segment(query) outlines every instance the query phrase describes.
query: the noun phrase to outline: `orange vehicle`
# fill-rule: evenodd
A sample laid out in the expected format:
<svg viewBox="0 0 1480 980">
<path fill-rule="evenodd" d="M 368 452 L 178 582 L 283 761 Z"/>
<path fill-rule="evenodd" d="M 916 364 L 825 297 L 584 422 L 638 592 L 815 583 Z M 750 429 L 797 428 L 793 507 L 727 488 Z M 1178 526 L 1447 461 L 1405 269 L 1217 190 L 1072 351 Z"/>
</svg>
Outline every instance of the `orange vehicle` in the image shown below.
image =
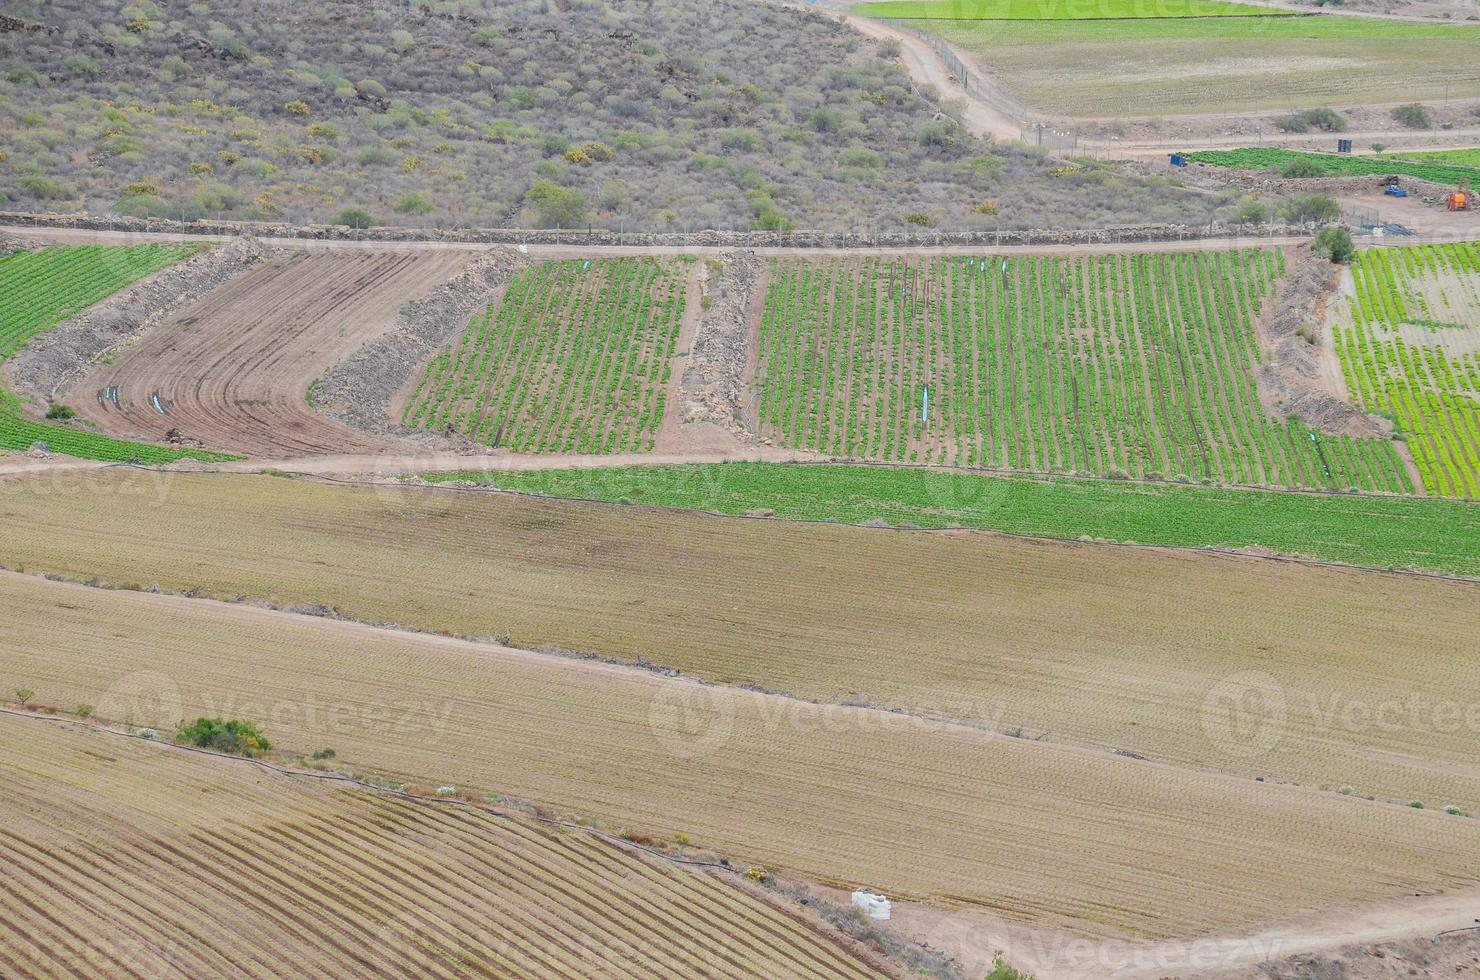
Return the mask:
<svg viewBox="0 0 1480 980">
<path fill-rule="evenodd" d="M 1468 180 L 1461 180 L 1457 190 L 1449 195 L 1446 199 L 1446 210 L 1451 211 L 1465 211 L 1472 205 L 1473 197 Z"/>
</svg>

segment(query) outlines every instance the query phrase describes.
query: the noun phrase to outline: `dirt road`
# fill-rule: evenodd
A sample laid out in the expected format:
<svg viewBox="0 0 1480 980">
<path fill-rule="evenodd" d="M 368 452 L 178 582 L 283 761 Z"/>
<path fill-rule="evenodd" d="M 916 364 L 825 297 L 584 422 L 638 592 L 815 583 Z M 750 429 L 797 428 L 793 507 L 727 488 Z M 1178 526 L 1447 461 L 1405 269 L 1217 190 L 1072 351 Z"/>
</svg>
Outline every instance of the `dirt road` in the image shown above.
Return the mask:
<svg viewBox="0 0 1480 980">
<path fill-rule="evenodd" d="M 907 936 L 951 954 L 977 976 L 990 970 L 995 951 L 1003 950 L 1013 964 L 1045 980 L 1215 980 L 1230 976 L 1264 976 L 1249 968 L 1296 954 L 1329 951 L 1345 946 L 1431 936 L 1441 931 L 1473 925 L 1480 908 L 1480 890 L 1466 889 L 1451 893 L 1332 909 L 1313 915 L 1298 917 L 1276 928 L 1250 932 L 1223 932 L 1195 939 L 1152 943 L 1095 941 L 1028 926 L 1006 923 L 986 915 L 969 912 L 948 912 L 913 904 L 896 904 L 891 925 Z"/>
</svg>

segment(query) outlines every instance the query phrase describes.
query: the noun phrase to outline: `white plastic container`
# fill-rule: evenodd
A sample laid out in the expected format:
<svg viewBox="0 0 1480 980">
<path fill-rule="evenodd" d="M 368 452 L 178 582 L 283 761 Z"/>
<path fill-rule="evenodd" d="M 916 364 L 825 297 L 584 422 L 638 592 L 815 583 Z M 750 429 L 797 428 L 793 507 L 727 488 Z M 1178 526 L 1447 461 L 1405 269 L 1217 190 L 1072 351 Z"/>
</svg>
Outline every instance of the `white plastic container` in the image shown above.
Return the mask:
<svg viewBox="0 0 1480 980">
<path fill-rule="evenodd" d="M 891 904 L 888 899 L 883 896 L 861 890 L 857 890 L 852 893 L 852 904 L 863 910 L 868 917 L 875 920 L 886 921 L 890 919 L 891 913 Z"/>
</svg>

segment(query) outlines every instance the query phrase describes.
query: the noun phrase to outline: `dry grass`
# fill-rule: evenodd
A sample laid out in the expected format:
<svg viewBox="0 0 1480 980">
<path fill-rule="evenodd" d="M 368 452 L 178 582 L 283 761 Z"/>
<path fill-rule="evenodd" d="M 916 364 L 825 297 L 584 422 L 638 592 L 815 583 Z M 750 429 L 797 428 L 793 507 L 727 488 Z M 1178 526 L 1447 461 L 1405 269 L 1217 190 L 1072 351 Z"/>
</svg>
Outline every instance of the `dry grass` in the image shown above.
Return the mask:
<svg viewBox="0 0 1480 980">
<path fill-rule="evenodd" d="M 1000 736 L 857 708 L 815 708 L 771 695 L 711 688 L 638 671 L 186 599 L 110 592 L 0 575 L 0 687 L 31 687 L 41 703 L 96 703 L 100 713 L 156 724 L 208 712 L 256 718 L 284 750 L 308 751 L 332 744 L 342 758 L 478 793 L 490 790 L 583 812 L 612 828 L 681 833 L 748 861 L 840 885 L 868 884 L 892 894 L 1088 932 L 1163 938 L 1280 920 L 1301 912 L 1472 885 L 1480 879 L 1480 822 Z"/>
<path fill-rule="evenodd" d="M 1480 706 L 1472 615 L 1480 588 L 1467 584 L 1209 556 L 1020 541 L 981 534 L 915 534 L 708 518 L 653 510 L 433 491 L 337 488 L 305 481 L 204 475 L 168 477 L 164 506 L 155 506 L 155 473 L 88 477 L 89 492 L 61 492 L 48 480 L 0 480 L 0 563 L 72 576 L 306 605 L 327 603 L 356 619 L 501 638 L 525 648 L 553 647 L 672 666 L 719 683 L 752 683 L 830 704 L 854 700 L 1102 749 L 1131 751 L 1161 761 L 1409 800 L 1480 810 L 1480 777 L 1471 754 Z M 1226 728 L 1242 683 L 1256 694 L 1274 684 L 1277 701 L 1245 706 L 1256 727 L 1244 738 Z"/>
<path fill-rule="evenodd" d="M 0 770 L 7 774 L 0 819 L 0 972 L 7 976 L 276 977 L 287 963 L 297 976 L 719 976 L 876 977 L 883 975 L 795 916 L 711 874 L 654 864 L 594 837 L 474 811 L 416 803 L 357 790 L 313 784 L 78 728 L 0 716 Z"/>
</svg>

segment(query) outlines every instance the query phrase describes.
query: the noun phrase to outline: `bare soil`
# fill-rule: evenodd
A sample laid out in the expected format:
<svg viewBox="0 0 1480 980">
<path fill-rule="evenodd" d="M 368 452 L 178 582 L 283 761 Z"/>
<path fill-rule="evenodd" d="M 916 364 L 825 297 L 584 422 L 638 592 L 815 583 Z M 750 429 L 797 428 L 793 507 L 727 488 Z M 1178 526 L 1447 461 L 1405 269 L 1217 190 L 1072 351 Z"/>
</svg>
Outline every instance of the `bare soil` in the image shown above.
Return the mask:
<svg viewBox="0 0 1480 980">
<path fill-rule="evenodd" d="M 298 976 L 559 977 L 582 975 L 662 978 L 691 975 L 740 980 L 757 974 L 873 980 L 897 974 L 806 909 L 742 886 L 740 873 L 688 867 L 584 828 L 565 828 L 477 800 L 416 798 L 359 787 L 335 771 L 314 771 L 193 752 L 82 724 L 0 709 L 0 761 L 8 780 L 0 806 L 0 857 L 11 870 L 0 884 L 0 972 L 17 980 L 59 977 L 237 978 L 263 980 L 283 975 L 285 961 Z M 117 710 L 129 700 L 122 690 L 100 705 Z"/>
<path fill-rule="evenodd" d="M 71 586 L 10 574 L 0 576 L 0 670 L 58 704 L 109 703 L 133 710 L 132 723 L 153 726 L 227 706 L 269 720 L 283 751 L 302 752 L 331 744 L 347 757 L 390 774 L 433 775 L 479 798 L 489 790 L 542 803 L 615 829 L 644 828 L 664 838 L 682 832 L 711 849 L 791 875 L 956 909 L 981 909 L 1076 936 L 1169 939 L 1256 928 L 1303 914 L 1475 887 L 1480 828 L 1473 821 L 990 733 L 862 707 L 817 705 L 633 669 L 227 604 Z M 599 565 L 606 555 L 591 551 L 583 561 Z"/>
<path fill-rule="evenodd" d="M 215 448 L 258 455 L 377 451 L 386 445 L 314 412 L 306 402 L 311 385 L 339 359 L 390 328 L 401 305 L 456 275 L 467 261 L 465 252 L 393 253 L 348 252 L 275 257 L 211 293 L 151 333 L 112 366 L 94 372 L 73 389 L 77 411 L 111 435 L 159 440 L 170 434 Z M 102 393 L 117 388 L 117 404 Z"/>
</svg>

